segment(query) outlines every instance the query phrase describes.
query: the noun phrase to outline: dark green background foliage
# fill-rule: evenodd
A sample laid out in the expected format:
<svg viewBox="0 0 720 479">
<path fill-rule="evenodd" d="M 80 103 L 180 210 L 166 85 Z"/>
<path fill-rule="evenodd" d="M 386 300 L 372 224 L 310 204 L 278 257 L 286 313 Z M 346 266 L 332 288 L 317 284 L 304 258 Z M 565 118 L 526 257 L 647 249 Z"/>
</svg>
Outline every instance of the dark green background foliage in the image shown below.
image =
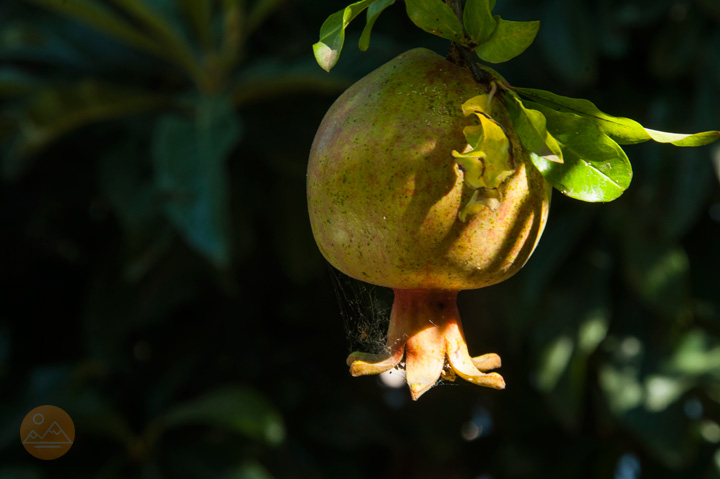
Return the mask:
<svg viewBox="0 0 720 479">
<path fill-rule="evenodd" d="M 485 290 L 461 293 L 460 303 L 471 353 L 498 352 L 509 388 L 501 393 L 464 384 L 438 387 L 413 404 L 405 389 L 390 389 L 375 378 L 349 378 L 344 356 L 365 337 L 353 315 L 368 317 L 376 301 L 364 297 L 369 291 L 332 273 L 314 246 L 305 208 L 305 167 L 314 132 L 328 106 L 350 83 L 406 49 L 423 45 L 444 53 L 449 45 L 413 27 L 399 3 L 386 11 L 376 25 L 368 53 L 355 48 L 362 26 L 350 27 L 342 58 L 330 75 L 315 65 L 311 49 L 323 20 L 346 2 L 283 0 L 225 1 L 161 0 L 4 0 L 0 5 L 1 290 L 0 357 L 0 478 L 401 478 L 718 478 L 720 473 L 720 189 L 711 159 L 716 147 L 681 149 L 651 144 L 626 147 L 636 172 L 630 189 L 613 204 L 584 204 L 556 194 L 546 232 L 530 263 L 513 279 Z M 497 12 L 509 19 L 542 21 L 537 42 L 523 55 L 498 69 L 511 83 L 593 100 L 605 112 L 635 118 L 647 127 L 686 133 L 720 127 L 720 8 L 714 0 L 498 0 Z M 24 414 L 40 404 L 54 404 L 68 411 L 77 425 L 76 443 L 67 455 L 51 463 L 36 460 L 22 449 L 17 431 Z M 343 282 L 353 301 L 337 303 L 334 280 Z"/>
</svg>

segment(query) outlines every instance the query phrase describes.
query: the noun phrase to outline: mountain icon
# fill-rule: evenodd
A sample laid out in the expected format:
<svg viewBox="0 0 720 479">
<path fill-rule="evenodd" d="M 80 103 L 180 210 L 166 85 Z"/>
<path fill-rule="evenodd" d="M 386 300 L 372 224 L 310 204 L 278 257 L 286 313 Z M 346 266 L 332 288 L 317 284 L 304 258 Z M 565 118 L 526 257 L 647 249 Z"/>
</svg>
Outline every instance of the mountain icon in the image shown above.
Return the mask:
<svg viewBox="0 0 720 479">
<path fill-rule="evenodd" d="M 54 445 L 67 444 L 71 444 L 73 443 L 55 420 L 46 430 L 42 435 L 32 429 L 23 441 L 24 444 L 31 444 L 35 445 L 48 444 Z"/>
</svg>

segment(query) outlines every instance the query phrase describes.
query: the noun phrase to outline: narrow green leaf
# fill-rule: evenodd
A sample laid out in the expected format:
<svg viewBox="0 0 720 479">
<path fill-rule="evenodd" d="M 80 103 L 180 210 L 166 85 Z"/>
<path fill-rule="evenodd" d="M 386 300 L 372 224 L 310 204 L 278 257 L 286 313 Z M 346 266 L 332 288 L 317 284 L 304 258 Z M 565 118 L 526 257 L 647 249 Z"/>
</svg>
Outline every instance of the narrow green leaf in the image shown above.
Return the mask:
<svg viewBox="0 0 720 479">
<path fill-rule="evenodd" d="M 465 44 L 465 41 L 462 24 L 450 7 L 441 0 L 406 0 L 406 10 L 409 17 L 414 24 L 423 30 L 427 32 L 458 43 Z"/>
<path fill-rule="evenodd" d="M 547 161 L 553 163 L 563 163 L 563 152 L 555 138 L 547 131 L 546 124 L 546 119 L 542 113 L 534 109 L 526 108 L 520 100 L 513 94 L 504 95 L 511 120 L 517 134 L 526 150 Z"/>
<path fill-rule="evenodd" d="M 501 63 L 509 60 L 519 55 L 531 45 L 535 38 L 539 29 L 540 21 L 523 22 L 507 21 L 496 15 L 493 19 L 497 22 L 497 26 L 488 39 L 474 50 L 482 60 L 492 63 Z"/>
<path fill-rule="evenodd" d="M 271 445 L 278 445 L 284 440 L 285 431 L 281 416 L 267 399 L 255 390 L 250 388 L 236 386 L 217 389 L 193 400 L 187 401 L 172 408 L 160 419 L 165 427 L 174 427 L 190 425 L 202 425 L 216 427 L 244 435 Z"/>
<path fill-rule="evenodd" d="M 567 112 L 587 117 L 597 124 L 602 131 L 620 144 L 634 144 L 652 140 L 661 143 L 667 143 L 682 147 L 692 147 L 706 145 L 720 138 L 720 131 L 708 131 L 692 134 L 682 134 L 663 132 L 645 128 L 640 123 L 628 118 L 612 116 L 600 111 L 591 101 L 562 96 L 544 90 L 525 88 L 513 88 L 513 90 L 527 97 L 540 104 L 560 112 Z"/>
<path fill-rule="evenodd" d="M 702 146 L 713 142 L 720 137 L 720 131 L 708 131 L 692 134 L 682 134 L 665 132 L 648 129 L 644 129 L 654 141 L 661 143 L 669 143 L 675 146 L 686 147 L 691 147 Z"/>
<path fill-rule="evenodd" d="M 632 144 L 646 141 L 651 138 L 642 125 L 635 121 L 628 118 L 611 116 L 601 111 L 591 101 L 562 96 L 543 90 L 527 88 L 512 88 L 517 92 L 540 104 L 561 112 L 567 112 L 588 117 L 594 120 L 602 131 L 620 144 Z"/>
<path fill-rule="evenodd" d="M 497 21 L 492 16 L 491 11 L 493 6 L 489 0 L 467 0 L 463 13 L 463 22 L 467 33 L 474 44 L 479 44 L 487 40 L 494 31 L 497 25 Z"/>
<path fill-rule="evenodd" d="M 632 169 L 626 154 L 618 144 L 607 135 L 592 121 L 584 117 L 566 112 L 558 112 L 540 105 L 530 104 L 540 110 L 547 120 L 547 127 L 562 146 L 564 164 L 553 164 L 539 157 L 533 157 L 534 163 L 552 185 L 567 196 L 587 202 L 607 202 L 618 198 L 628 187 L 632 178 Z"/>
<path fill-rule="evenodd" d="M 317 63 L 325 70 L 329 72 L 335 65 L 338 60 L 344 44 L 345 36 L 345 30 L 352 20 L 377 0 L 362 0 L 351 4 L 343 9 L 330 15 L 323 23 L 320 30 L 320 38 L 318 42 L 313 45 L 313 50 Z"/>
<path fill-rule="evenodd" d="M 377 0 L 368 7 L 367 14 L 366 24 L 361 35 L 359 42 L 359 49 L 362 51 L 366 51 L 369 47 L 371 31 L 380 14 L 387 8 L 395 3 L 395 0 Z"/>
<path fill-rule="evenodd" d="M 220 268 L 226 268 L 230 261 L 231 242 L 229 224 L 229 197 L 225 166 L 226 158 L 239 139 L 241 132 L 241 123 L 227 97 L 202 97 L 198 101 L 194 119 L 172 115 L 167 115 L 159 121 L 154 134 L 153 159 L 157 186 L 166 196 L 165 213 L 189 244 Z"/>
</svg>

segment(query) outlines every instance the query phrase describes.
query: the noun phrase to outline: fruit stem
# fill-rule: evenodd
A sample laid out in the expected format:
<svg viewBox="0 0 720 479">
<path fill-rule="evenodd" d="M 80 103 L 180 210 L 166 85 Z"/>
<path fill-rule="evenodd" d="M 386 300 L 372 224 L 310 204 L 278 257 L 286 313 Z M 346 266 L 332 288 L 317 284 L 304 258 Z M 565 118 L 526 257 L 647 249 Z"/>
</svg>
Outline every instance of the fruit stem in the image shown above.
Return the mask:
<svg viewBox="0 0 720 479">
<path fill-rule="evenodd" d="M 488 83 L 493 79 L 491 74 L 479 66 L 477 57 L 472 50 L 456 42 L 452 42 L 450 52 L 446 58 L 450 61 L 461 66 L 464 66 L 470 70 L 474 78 L 477 83 Z M 463 34 L 466 40 L 469 41 L 463 21 L 463 11 L 466 0 L 445 0 L 445 3 L 453 10 L 463 27 Z"/>
<path fill-rule="evenodd" d="M 453 381 L 456 375 L 477 385 L 499 389 L 506 387 L 500 374 L 484 372 L 499 367 L 501 362 L 499 356 L 492 353 L 471 359 L 466 345 L 456 301 L 458 291 L 436 290 L 410 290 L 394 289 L 395 297 L 392 308 L 385 352 L 377 355 L 359 352 L 352 353 L 348 358 L 351 374 L 355 376 L 381 373 L 396 367 L 405 358 L 406 379 L 413 399 L 417 399 L 435 385 L 441 377 Z"/>
</svg>

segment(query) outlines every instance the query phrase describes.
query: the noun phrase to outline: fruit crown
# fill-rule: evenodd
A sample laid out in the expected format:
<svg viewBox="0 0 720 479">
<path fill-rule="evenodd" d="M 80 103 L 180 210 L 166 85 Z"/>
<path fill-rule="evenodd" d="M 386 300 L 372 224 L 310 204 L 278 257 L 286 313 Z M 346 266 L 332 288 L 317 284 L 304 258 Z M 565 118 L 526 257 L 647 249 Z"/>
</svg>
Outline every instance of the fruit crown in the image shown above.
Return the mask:
<svg viewBox="0 0 720 479">
<path fill-rule="evenodd" d="M 533 43 L 540 26 L 538 21 L 521 22 L 504 20 L 498 15 L 492 15 L 496 0 L 405 0 L 406 12 L 413 23 L 424 31 L 451 41 L 477 79 L 492 85 L 493 93 L 500 97 L 508 109 L 513 128 L 536 167 L 553 187 L 569 197 L 588 202 L 607 202 L 618 198 L 628 187 L 632 178 L 632 166 L 620 145 L 635 144 L 650 140 L 682 147 L 702 146 L 719 139 L 720 131 L 708 131 L 692 134 L 669 133 L 646 128 L 634 120 L 608 115 L 587 100 L 568 97 L 537 89 L 514 87 L 492 68 L 478 62 L 503 63 L 519 55 Z M 491 152 L 503 151 L 502 139 L 484 105 L 491 105 L 486 95 L 469 99 L 462 107 L 466 115 L 476 114 L 481 122 L 476 128 L 469 127 L 464 130 L 468 145 L 462 153 L 452 152 L 461 168 L 465 171 L 465 183 L 478 192 L 461 213 L 461 219 L 482 205 L 492 208 L 494 197 L 486 193 L 496 190 L 505 173 L 500 162 L 489 166 L 486 160 Z M 321 26 L 319 40 L 313 47 L 315 57 L 319 65 L 328 72 L 337 63 L 344 43 L 346 27 L 361 13 L 366 10 L 366 23 L 359 41 L 359 48 L 363 51 L 368 49 L 373 26 L 382 12 L 396 0 L 361 0 L 353 3 L 329 16 Z M 477 196 L 483 190 L 486 194 Z"/>
</svg>

